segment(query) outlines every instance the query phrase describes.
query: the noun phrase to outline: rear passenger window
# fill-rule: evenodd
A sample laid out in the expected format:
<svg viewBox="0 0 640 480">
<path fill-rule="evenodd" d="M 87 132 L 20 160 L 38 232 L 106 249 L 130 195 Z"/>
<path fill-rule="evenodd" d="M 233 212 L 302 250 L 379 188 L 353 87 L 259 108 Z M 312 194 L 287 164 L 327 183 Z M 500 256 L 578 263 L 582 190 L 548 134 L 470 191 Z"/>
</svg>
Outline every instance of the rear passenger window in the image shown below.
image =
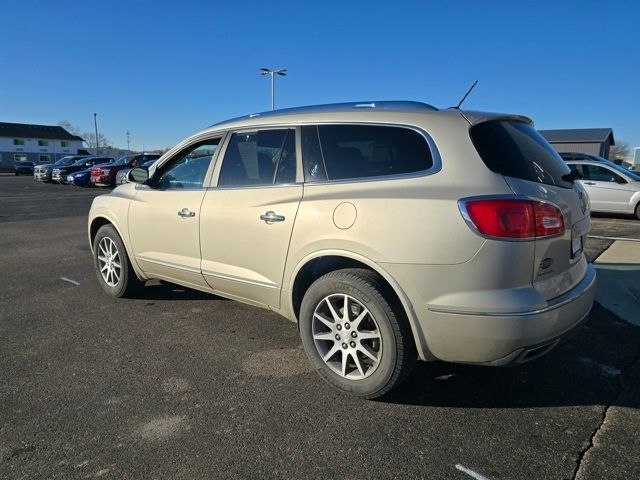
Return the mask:
<svg viewBox="0 0 640 480">
<path fill-rule="evenodd" d="M 433 166 L 433 161 L 429 147 L 424 137 L 414 130 L 398 127 L 363 125 L 328 125 L 303 128 L 303 134 L 308 129 L 302 140 L 305 181 L 323 181 L 325 176 L 329 180 L 340 180 L 403 174 L 424 171 Z M 312 138 L 316 127 L 319 144 Z"/>
<path fill-rule="evenodd" d="M 620 177 L 616 174 L 610 170 L 606 168 L 594 165 L 584 164 L 583 167 L 583 172 L 584 178 L 588 180 L 610 182 L 619 181 Z"/>
<path fill-rule="evenodd" d="M 476 149 L 486 166 L 492 171 L 502 175 L 565 188 L 572 188 L 573 184 L 562 177 L 571 171 L 558 154 L 542 136 L 531 126 L 525 123 L 514 121 L 507 121 L 493 120 L 474 125 L 470 131 L 470 136 Z"/>
<path fill-rule="evenodd" d="M 262 130 L 251 132 L 234 133 L 231 138 L 225 154 L 221 169 L 218 186 L 226 186 L 271 185 L 275 183 L 290 183 L 295 182 L 296 168 L 295 145 L 295 130 L 280 129 L 278 130 Z"/>
</svg>

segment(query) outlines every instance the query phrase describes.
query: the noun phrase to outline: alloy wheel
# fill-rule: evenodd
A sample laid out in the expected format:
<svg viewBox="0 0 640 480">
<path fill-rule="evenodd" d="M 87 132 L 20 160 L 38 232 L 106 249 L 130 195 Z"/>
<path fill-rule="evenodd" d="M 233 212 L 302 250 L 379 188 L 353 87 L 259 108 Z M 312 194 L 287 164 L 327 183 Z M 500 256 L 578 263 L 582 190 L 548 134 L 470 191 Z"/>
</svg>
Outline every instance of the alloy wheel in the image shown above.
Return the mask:
<svg viewBox="0 0 640 480">
<path fill-rule="evenodd" d="M 315 346 L 320 357 L 331 370 L 342 377 L 351 380 L 360 380 L 368 377 L 378 368 L 383 352 L 382 338 L 377 322 L 369 310 L 360 302 L 352 296 L 344 294 L 333 294 L 322 299 L 315 308 L 312 323 L 312 333 Z"/>
<path fill-rule="evenodd" d="M 120 279 L 122 270 L 120 254 L 114 241 L 108 237 L 103 237 L 98 244 L 98 266 L 102 277 L 105 283 L 114 288 L 118 283 Z"/>
</svg>

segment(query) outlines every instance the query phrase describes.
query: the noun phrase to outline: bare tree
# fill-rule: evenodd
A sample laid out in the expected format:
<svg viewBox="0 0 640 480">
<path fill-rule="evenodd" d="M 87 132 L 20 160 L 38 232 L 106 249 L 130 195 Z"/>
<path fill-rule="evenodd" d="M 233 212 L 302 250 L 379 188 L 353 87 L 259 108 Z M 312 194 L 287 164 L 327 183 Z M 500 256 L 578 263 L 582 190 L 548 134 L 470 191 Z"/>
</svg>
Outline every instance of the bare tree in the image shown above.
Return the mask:
<svg viewBox="0 0 640 480">
<path fill-rule="evenodd" d="M 85 141 L 87 148 L 94 149 L 96 148 L 95 133 L 89 132 L 81 132 L 80 128 L 72 124 L 68 120 L 63 120 L 58 122 L 58 126 L 62 127 L 70 133 L 81 137 Z M 100 132 L 98 135 L 99 147 L 106 149 L 111 148 L 113 145 L 111 141 L 102 134 Z"/>
<path fill-rule="evenodd" d="M 58 122 L 58 126 L 60 126 L 66 130 L 73 135 L 81 136 L 80 133 L 80 128 L 71 124 L 68 120 L 63 120 Z"/>
<path fill-rule="evenodd" d="M 622 160 L 626 160 L 630 157 L 631 151 L 628 142 L 622 141 L 620 140 L 616 142 L 616 145 L 612 145 L 610 149 L 609 157 L 612 161 L 618 159 Z"/>
<path fill-rule="evenodd" d="M 86 133 L 79 134 L 84 140 L 88 148 L 95 148 L 96 144 L 95 137 L 96 139 L 95 133 L 85 132 Z M 102 149 L 109 148 L 112 146 L 112 142 L 101 133 L 98 134 L 99 146 Z"/>
</svg>

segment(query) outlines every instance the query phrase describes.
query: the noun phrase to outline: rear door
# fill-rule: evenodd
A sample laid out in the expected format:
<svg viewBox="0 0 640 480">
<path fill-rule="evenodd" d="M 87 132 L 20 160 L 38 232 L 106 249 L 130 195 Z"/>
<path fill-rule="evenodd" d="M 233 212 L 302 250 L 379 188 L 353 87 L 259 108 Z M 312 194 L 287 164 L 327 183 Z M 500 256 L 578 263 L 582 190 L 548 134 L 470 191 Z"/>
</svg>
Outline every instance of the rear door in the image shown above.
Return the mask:
<svg viewBox="0 0 640 480">
<path fill-rule="evenodd" d="M 548 300 L 558 296 L 575 286 L 585 275 L 587 266 L 583 251 L 587 233 L 591 227 L 589 214 L 588 197 L 580 182 L 571 182 L 564 176 L 571 171 L 558 154 L 532 126 L 524 122 L 509 120 L 489 120 L 471 127 L 471 136 L 475 146 L 486 165 L 493 171 L 502 175 L 515 194 L 551 203 L 559 208 L 564 216 L 565 232 L 555 236 L 536 239 L 532 282 L 535 288 Z"/>
<path fill-rule="evenodd" d="M 279 307 L 283 275 L 291 236 L 299 204 L 302 197 L 303 187 L 298 175 L 296 144 L 296 130 L 292 128 L 270 129 L 234 132 L 227 143 L 221 167 L 216 169 L 218 173 L 217 187 L 207 191 L 202 204 L 200 223 L 200 241 L 202 253 L 202 272 L 208 284 L 217 292 L 255 304 Z"/>
</svg>

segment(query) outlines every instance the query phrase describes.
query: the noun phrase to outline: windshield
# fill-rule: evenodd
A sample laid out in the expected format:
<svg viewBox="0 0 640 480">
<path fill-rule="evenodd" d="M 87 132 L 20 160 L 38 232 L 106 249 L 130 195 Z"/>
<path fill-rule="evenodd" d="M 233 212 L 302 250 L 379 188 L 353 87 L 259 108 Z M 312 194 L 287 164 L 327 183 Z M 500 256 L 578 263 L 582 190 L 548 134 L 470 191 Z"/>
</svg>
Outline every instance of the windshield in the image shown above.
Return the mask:
<svg viewBox="0 0 640 480">
<path fill-rule="evenodd" d="M 86 161 L 90 159 L 88 158 L 83 158 L 76 161 L 76 162 L 71 165 L 72 166 L 83 166 Z"/>
</svg>

